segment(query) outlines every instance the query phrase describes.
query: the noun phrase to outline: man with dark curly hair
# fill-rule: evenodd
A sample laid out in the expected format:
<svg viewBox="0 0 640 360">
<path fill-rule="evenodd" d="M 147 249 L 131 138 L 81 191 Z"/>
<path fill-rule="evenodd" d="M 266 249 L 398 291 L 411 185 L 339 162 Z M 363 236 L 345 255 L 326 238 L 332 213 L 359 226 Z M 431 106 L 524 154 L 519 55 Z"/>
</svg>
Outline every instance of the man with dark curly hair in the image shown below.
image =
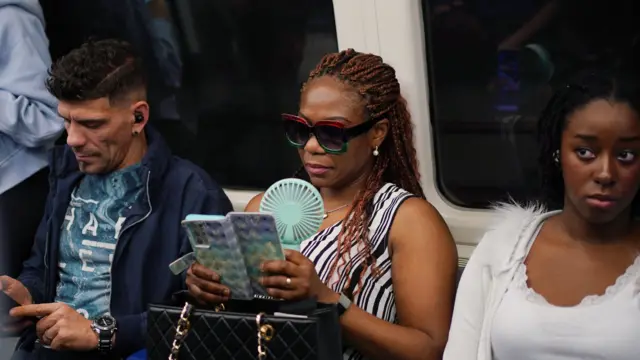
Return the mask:
<svg viewBox="0 0 640 360">
<path fill-rule="evenodd" d="M 149 106 L 146 100 L 146 81 L 142 64 L 129 44 L 114 40 L 103 40 L 85 44 L 62 58 L 52 66 L 47 83 L 48 90 L 59 100 L 58 113 L 66 121 L 67 145 L 53 151 L 51 162 L 50 192 L 46 206 L 46 212 L 37 234 L 31 256 L 18 280 L 0 275 L 0 289 L 21 305 L 10 312 L 11 318 L 23 320 L 17 326 L 35 322 L 22 335 L 13 359 L 120 359 L 144 347 L 146 309 L 149 303 L 168 301 L 172 293 L 181 290 L 184 279 L 171 275 L 168 264 L 191 250 L 180 220 L 190 213 L 225 214 L 231 210 L 231 203 L 222 190 L 204 171 L 189 162 L 172 156 L 158 132 L 149 126 Z"/>
</svg>

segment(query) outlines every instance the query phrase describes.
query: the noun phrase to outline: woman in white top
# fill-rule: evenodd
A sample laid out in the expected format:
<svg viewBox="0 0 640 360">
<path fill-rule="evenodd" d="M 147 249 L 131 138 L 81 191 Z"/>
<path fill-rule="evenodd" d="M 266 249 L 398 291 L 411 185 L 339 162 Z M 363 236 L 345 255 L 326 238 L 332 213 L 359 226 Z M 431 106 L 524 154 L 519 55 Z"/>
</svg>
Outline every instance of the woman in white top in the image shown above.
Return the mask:
<svg viewBox="0 0 640 360">
<path fill-rule="evenodd" d="M 263 266 L 265 276 L 262 281 L 272 296 L 290 300 L 316 298 L 323 303 L 339 303 L 341 326 L 345 341 L 344 360 L 377 359 L 440 359 L 446 343 L 453 304 L 457 260 L 455 244 L 443 219 L 425 199 L 420 185 L 412 133 L 412 124 L 394 70 L 378 56 L 348 50 L 326 55 L 312 72 L 302 91 L 299 114 L 282 116 L 287 139 L 297 150 L 304 166 L 300 174 L 319 189 L 325 204 L 325 219 L 319 232 L 302 243 L 300 252 L 286 251 L 287 261 L 266 262 Z M 229 290 L 215 282 L 218 276 L 196 264 L 188 271 L 187 284 L 192 294 L 201 301 L 210 303 L 228 300 Z M 262 193 L 247 205 L 247 211 L 258 211 Z"/>
<path fill-rule="evenodd" d="M 444 356 L 444 360 L 530 360 L 534 359 L 557 360 L 599 359 L 640 360 L 640 259 L 640 230 L 637 195 L 640 184 L 640 90 L 630 78 L 607 71 L 584 72 L 556 93 L 542 114 L 539 125 L 540 162 L 546 199 L 543 204 L 526 208 L 505 205 L 500 208 L 500 222 L 484 236 L 470 260 L 459 285 L 449 339 Z"/>
</svg>

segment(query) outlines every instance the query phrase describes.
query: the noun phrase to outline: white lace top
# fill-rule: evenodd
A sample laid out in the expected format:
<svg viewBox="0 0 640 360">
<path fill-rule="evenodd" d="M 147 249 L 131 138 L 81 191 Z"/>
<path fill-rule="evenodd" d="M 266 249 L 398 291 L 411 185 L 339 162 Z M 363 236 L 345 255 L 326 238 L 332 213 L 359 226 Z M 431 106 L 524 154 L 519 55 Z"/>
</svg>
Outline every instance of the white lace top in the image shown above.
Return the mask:
<svg viewBox="0 0 640 360">
<path fill-rule="evenodd" d="M 496 312 L 491 331 L 493 359 L 500 360 L 531 360 L 535 359 L 554 360 L 610 360 L 640 360 L 640 255 L 631 266 L 619 277 L 615 283 L 607 288 L 604 295 L 593 295 L 585 297 L 580 304 L 570 307 L 555 306 L 547 302 L 545 298 L 528 287 L 526 266 L 523 262 L 518 266 L 513 279 Z"/>
<path fill-rule="evenodd" d="M 640 360 L 640 265 L 637 261 L 605 295 L 573 307 L 558 307 L 550 305 L 528 290 L 523 264 L 543 222 L 561 212 L 557 211 L 547 212 L 541 205 L 531 204 L 528 208 L 504 203 L 495 210 L 495 222 L 474 250 L 459 284 L 450 333 L 443 360 L 591 360 L 595 359 L 622 360 Z"/>
</svg>

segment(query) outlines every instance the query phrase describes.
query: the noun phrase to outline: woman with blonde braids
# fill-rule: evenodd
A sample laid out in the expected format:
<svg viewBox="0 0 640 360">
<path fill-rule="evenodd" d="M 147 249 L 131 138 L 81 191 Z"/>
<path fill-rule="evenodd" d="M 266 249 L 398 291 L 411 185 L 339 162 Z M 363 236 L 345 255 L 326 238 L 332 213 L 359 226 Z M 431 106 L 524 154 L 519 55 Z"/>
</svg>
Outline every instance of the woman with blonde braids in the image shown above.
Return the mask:
<svg viewBox="0 0 640 360">
<path fill-rule="evenodd" d="M 393 68 L 383 62 L 379 56 L 359 53 L 351 49 L 325 56 L 302 89 L 299 114 L 282 116 L 288 141 L 298 149 L 303 165 L 301 173 L 320 190 L 325 204 L 325 218 L 320 231 L 302 243 L 300 252 L 287 251 L 286 261 L 265 262 L 263 269 L 268 275 L 261 280 L 273 297 L 292 300 L 316 297 L 320 302 L 337 303 L 341 314 L 341 324 L 346 344 L 344 359 L 440 359 L 446 343 L 452 310 L 457 262 L 456 248 L 446 224 L 438 213 L 425 199 L 420 184 L 413 138 L 412 123 Z M 191 294 L 202 302 L 214 303 L 228 300 L 229 290 L 217 282 L 218 276 L 196 263 L 189 271 L 187 281 Z M 247 206 L 247 211 L 257 211 L 262 195 L 258 195 Z"/>
</svg>

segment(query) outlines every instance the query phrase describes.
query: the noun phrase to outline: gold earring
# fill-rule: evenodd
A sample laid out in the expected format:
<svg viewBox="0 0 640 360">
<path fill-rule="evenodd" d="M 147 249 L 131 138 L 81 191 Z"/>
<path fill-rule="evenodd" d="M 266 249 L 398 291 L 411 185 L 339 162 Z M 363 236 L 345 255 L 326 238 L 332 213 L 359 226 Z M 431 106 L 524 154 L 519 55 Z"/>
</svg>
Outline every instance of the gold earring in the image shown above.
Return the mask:
<svg viewBox="0 0 640 360">
<path fill-rule="evenodd" d="M 139 132 L 138 134 L 138 131 L 133 131 L 132 135 L 135 137 L 138 136 Z"/>
</svg>

